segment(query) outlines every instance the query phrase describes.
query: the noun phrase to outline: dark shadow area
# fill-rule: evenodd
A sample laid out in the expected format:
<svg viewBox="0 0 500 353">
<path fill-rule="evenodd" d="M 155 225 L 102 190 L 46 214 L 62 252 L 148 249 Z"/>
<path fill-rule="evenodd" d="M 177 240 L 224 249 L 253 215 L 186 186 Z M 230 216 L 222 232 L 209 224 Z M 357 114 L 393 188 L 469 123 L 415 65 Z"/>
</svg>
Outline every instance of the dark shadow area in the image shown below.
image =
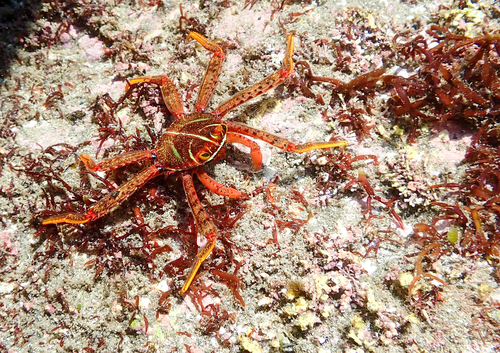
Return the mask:
<svg viewBox="0 0 500 353">
<path fill-rule="evenodd" d="M 16 59 L 16 52 L 25 45 L 24 38 L 28 36 L 30 25 L 37 19 L 40 2 L 37 0 L 27 1 L 13 0 L 3 0 L 0 5 L 0 84 L 4 83 L 5 78 L 8 73 L 11 62 Z"/>
</svg>

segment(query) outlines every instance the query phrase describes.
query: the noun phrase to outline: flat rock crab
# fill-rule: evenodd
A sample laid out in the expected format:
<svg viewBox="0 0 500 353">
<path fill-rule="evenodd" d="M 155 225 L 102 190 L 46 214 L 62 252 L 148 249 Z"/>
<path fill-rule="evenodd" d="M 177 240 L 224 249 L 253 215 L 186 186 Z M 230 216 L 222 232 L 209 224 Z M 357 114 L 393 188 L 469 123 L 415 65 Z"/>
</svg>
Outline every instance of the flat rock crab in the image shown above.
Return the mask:
<svg viewBox="0 0 500 353">
<path fill-rule="evenodd" d="M 262 163 L 262 155 L 258 144 L 248 137 L 259 139 L 285 151 L 301 153 L 313 150 L 344 146 L 347 142 L 313 142 L 297 145 L 287 139 L 238 123 L 221 119 L 229 112 L 238 106 L 258 96 L 282 83 L 293 70 L 293 59 L 294 35 L 289 35 L 286 40 L 287 45 L 282 69 L 234 96 L 210 113 L 205 110 L 219 77 L 224 59 L 224 51 L 220 46 L 195 32 L 190 32 L 188 39 L 194 39 L 213 54 L 205 74 L 195 106 L 195 113 L 186 113 L 179 93 L 173 82 L 166 76 L 152 76 L 135 78 L 128 81 L 128 90 L 142 82 L 159 86 L 166 106 L 175 119 L 158 141 L 154 149 L 128 152 L 97 163 L 88 155 L 83 154 L 79 157 L 90 171 L 108 171 L 141 161 L 149 161 L 150 165 L 128 181 L 91 206 L 85 214 L 67 213 L 52 216 L 43 220 L 42 225 L 65 223 L 78 224 L 90 222 L 109 214 L 149 180 L 160 175 L 179 174 L 189 204 L 200 232 L 207 238 L 206 244 L 198 250 L 195 261 L 181 290 L 181 295 L 187 291 L 201 265 L 213 250 L 217 237 L 218 229 L 200 202 L 193 184 L 193 174 L 210 190 L 217 194 L 232 198 L 239 198 L 245 194 L 231 187 L 224 186 L 208 176 L 203 166 L 214 159 L 222 158 L 225 144 L 239 143 L 250 148 L 253 170 L 259 170 Z"/>
</svg>

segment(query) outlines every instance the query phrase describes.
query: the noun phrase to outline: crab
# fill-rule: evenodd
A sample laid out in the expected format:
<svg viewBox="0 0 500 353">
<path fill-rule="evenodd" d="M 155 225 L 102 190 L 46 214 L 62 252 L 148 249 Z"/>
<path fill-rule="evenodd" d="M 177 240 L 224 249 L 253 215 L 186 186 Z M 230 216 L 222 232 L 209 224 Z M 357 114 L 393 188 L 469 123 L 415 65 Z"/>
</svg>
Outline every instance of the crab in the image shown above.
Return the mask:
<svg viewBox="0 0 500 353">
<path fill-rule="evenodd" d="M 127 152 L 97 163 L 88 155 L 83 154 L 79 157 L 89 171 L 108 171 L 141 161 L 149 161 L 149 165 L 128 181 L 91 206 L 86 213 L 63 213 L 46 218 L 42 221 L 43 225 L 66 223 L 71 224 L 84 224 L 105 216 L 118 207 L 139 188 L 154 177 L 178 173 L 181 180 L 187 199 L 200 233 L 206 238 L 206 244 L 200 247 L 186 280 L 180 292 L 184 294 L 189 288 L 201 265 L 213 251 L 218 234 L 218 229 L 200 202 L 193 183 L 193 174 L 212 192 L 225 197 L 238 198 L 245 196 L 244 193 L 215 181 L 206 172 L 202 167 L 211 161 L 223 158 L 226 144 L 238 143 L 250 148 L 253 170 L 258 172 L 262 163 L 262 155 L 258 144 L 250 138 L 259 139 L 285 151 L 301 153 L 317 149 L 326 149 L 345 145 L 346 141 L 328 142 L 311 142 L 297 145 L 289 140 L 264 131 L 235 122 L 221 119 L 228 113 L 240 105 L 281 84 L 293 72 L 293 59 L 294 37 L 290 34 L 286 40 L 286 51 L 283 61 L 283 69 L 276 72 L 259 82 L 237 94 L 211 112 L 205 111 L 210 98 L 218 81 L 224 59 L 223 48 L 196 32 L 191 32 L 186 40 L 193 39 L 200 43 L 204 48 L 213 53 L 205 74 L 195 105 L 195 113 L 186 113 L 178 90 L 173 82 L 165 75 L 134 78 L 128 81 L 127 91 L 140 83 L 156 85 L 160 87 L 164 103 L 175 119 L 158 141 L 154 149 Z"/>
</svg>

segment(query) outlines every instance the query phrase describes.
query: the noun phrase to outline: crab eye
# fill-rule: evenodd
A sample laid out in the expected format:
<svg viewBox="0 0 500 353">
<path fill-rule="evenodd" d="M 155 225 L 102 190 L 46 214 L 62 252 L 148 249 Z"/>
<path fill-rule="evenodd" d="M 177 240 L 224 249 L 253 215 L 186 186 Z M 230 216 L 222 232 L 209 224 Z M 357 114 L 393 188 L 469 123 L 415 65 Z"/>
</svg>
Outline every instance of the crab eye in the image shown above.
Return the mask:
<svg viewBox="0 0 500 353">
<path fill-rule="evenodd" d="M 199 154 L 200 159 L 204 161 L 208 160 L 210 157 L 211 156 L 210 153 L 206 152 L 203 152 Z"/>
</svg>

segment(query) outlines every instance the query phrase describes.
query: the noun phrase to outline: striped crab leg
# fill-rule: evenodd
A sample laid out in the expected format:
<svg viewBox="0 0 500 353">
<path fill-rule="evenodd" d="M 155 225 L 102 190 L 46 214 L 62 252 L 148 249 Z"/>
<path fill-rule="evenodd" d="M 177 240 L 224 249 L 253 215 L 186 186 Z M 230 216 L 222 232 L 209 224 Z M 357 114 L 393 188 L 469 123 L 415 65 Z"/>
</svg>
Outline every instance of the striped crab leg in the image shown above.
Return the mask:
<svg viewBox="0 0 500 353">
<path fill-rule="evenodd" d="M 289 140 L 262 130 L 254 128 L 238 123 L 230 121 L 226 121 L 225 123 L 228 129 L 228 133 L 235 133 L 252 137 L 266 142 L 276 147 L 288 152 L 292 152 L 301 153 L 318 149 L 324 149 L 343 146 L 347 145 L 347 141 L 325 142 L 309 142 L 297 145 Z M 256 162 L 254 159 L 254 165 Z"/>
<path fill-rule="evenodd" d="M 42 221 L 43 225 L 64 223 L 75 224 L 81 224 L 98 219 L 108 214 L 127 199 L 140 187 L 153 178 L 161 174 L 162 170 L 158 163 L 147 168 L 143 169 L 140 173 L 130 180 L 123 184 L 118 188 L 112 191 L 105 197 L 91 206 L 85 214 L 75 213 L 66 213 L 50 217 Z"/>
<path fill-rule="evenodd" d="M 217 236 L 217 228 L 206 211 L 204 209 L 197 195 L 190 172 L 187 172 L 182 174 L 182 183 L 191 209 L 200 232 L 204 235 L 208 242 L 204 246 L 200 248 L 196 256 L 195 261 L 181 290 L 180 293 L 183 294 L 188 290 L 201 265 L 214 249 L 215 243 Z"/>
<path fill-rule="evenodd" d="M 125 183 L 115 190 L 112 191 L 105 197 L 91 206 L 85 214 L 73 213 L 66 213 L 50 217 L 42 221 L 43 225 L 64 223 L 75 224 L 82 224 L 100 218 L 109 213 L 118 206 L 140 187 L 148 181 L 162 173 L 162 170 L 159 164 L 155 164 L 146 168 L 133 178 Z M 80 158 L 88 170 L 93 171 L 107 171 L 144 160 L 153 160 L 156 152 L 149 150 L 144 151 L 135 151 L 124 153 L 115 157 L 106 159 L 99 163 L 95 162 L 92 157 L 86 154 L 82 154 Z"/>
<path fill-rule="evenodd" d="M 218 81 L 224 59 L 224 51 L 220 46 L 209 40 L 197 32 L 191 32 L 188 36 L 187 40 L 194 39 L 200 43 L 204 48 L 212 52 L 213 54 L 206 71 L 195 106 L 195 110 L 199 112 L 205 111 L 206 107 Z"/>
<path fill-rule="evenodd" d="M 128 80 L 128 82 L 126 90 L 128 90 L 132 87 L 138 84 L 143 82 L 155 84 L 159 86 L 161 90 L 163 99 L 166 106 L 171 113 L 173 115 L 177 118 L 185 114 L 184 107 L 179 93 L 177 88 L 170 78 L 164 75 L 160 75 L 156 76 L 148 76 L 135 78 Z"/>
<path fill-rule="evenodd" d="M 214 110 L 213 114 L 219 117 L 223 117 L 230 111 L 242 104 L 260 95 L 282 83 L 293 71 L 293 62 L 292 57 L 294 45 L 294 35 L 289 35 L 286 40 L 287 44 L 286 52 L 283 61 L 283 69 L 276 72 L 261 81 L 237 94 Z"/>
</svg>

